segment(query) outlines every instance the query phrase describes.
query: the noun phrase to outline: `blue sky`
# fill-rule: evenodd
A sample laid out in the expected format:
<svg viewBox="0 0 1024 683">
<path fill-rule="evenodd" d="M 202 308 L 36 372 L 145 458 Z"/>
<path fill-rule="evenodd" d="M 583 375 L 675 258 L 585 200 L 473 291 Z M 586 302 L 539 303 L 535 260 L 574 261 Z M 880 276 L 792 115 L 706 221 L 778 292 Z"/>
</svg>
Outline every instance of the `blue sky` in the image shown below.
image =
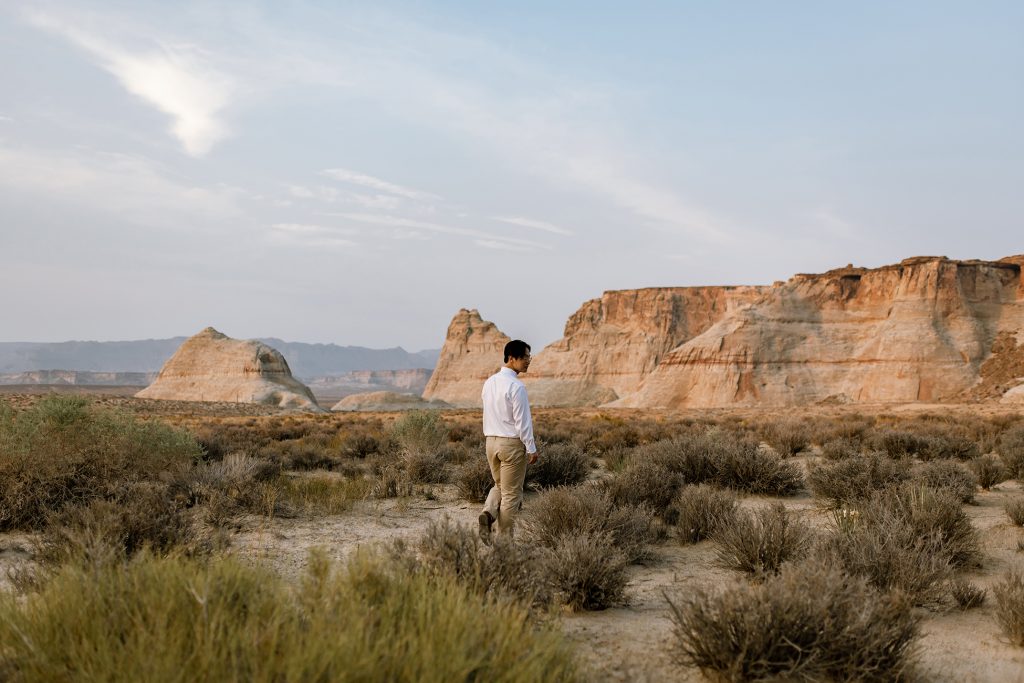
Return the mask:
<svg viewBox="0 0 1024 683">
<path fill-rule="evenodd" d="M 567 317 L 584 301 L 608 289 L 674 285 L 759 284 L 845 265 L 878 266 L 916 255 L 993 259 L 1024 251 L 1024 126 L 1024 4 L 989 2 L 695 2 L 633 3 L 55 2 L 6 3 L 0 14 L 0 297 L 4 312 L 0 341 L 110 340 L 178 336 L 212 325 L 231 335 L 416 349 L 439 346 L 452 313 L 473 306 L 508 333 L 541 345 L 557 338 Z"/>
</svg>

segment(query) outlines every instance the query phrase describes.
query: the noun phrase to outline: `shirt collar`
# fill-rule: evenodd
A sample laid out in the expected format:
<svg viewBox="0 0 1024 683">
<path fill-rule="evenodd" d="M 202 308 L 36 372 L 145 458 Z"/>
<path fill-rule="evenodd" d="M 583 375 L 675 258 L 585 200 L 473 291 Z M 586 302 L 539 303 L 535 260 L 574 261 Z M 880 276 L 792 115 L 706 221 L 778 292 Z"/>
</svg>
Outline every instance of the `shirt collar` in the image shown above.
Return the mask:
<svg viewBox="0 0 1024 683">
<path fill-rule="evenodd" d="M 510 368 L 503 366 L 500 370 L 501 373 L 509 374 L 513 377 L 517 377 L 517 373 L 513 370 Z"/>
</svg>

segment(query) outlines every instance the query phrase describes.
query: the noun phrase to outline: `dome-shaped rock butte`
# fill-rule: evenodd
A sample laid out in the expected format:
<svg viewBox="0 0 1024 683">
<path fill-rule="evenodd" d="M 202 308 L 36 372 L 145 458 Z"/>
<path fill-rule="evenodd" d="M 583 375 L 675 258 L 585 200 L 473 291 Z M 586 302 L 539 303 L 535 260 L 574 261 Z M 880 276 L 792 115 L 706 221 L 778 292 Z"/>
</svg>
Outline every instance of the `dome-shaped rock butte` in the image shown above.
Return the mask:
<svg viewBox="0 0 1024 683">
<path fill-rule="evenodd" d="M 885 403 L 998 400 L 1024 403 L 1024 254 L 995 261 L 959 261 L 941 257 L 917 257 L 874 269 L 849 266 L 817 275 L 802 274 L 769 286 L 652 288 L 609 292 L 584 304 L 567 322 L 564 337 L 539 352 L 524 379 L 534 405 L 605 405 L 644 408 L 756 406 L 782 407 L 818 403 Z M 472 311 L 461 311 L 455 317 L 428 391 L 458 405 L 478 405 L 482 380 L 501 365 L 501 346 L 507 337 Z"/>
<path fill-rule="evenodd" d="M 491 322 L 483 320 L 476 309 L 461 309 L 451 321 L 436 367 L 422 395 L 425 400 L 440 400 L 457 407 L 480 407 L 483 381 L 502 366 L 504 345 L 511 340 Z"/>
<path fill-rule="evenodd" d="M 163 366 L 156 379 L 150 386 L 136 394 L 137 398 L 192 401 L 254 403 L 318 412 L 322 411 L 308 387 L 293 378 L 287 362 L 277 350 L 255 340 L 235 340 L 209 327 L 185 341 Z"/>
<path fill-rule="evenodd" d="M 438 400 L 429 401 L 413 394 L 405 394 L 387 391 L 377 391 L 350 395 L 343 398 L 330 409 L 338 412 L 351 411 L 391 411 L 451 408 L 450 404 Z"/>
</svg>

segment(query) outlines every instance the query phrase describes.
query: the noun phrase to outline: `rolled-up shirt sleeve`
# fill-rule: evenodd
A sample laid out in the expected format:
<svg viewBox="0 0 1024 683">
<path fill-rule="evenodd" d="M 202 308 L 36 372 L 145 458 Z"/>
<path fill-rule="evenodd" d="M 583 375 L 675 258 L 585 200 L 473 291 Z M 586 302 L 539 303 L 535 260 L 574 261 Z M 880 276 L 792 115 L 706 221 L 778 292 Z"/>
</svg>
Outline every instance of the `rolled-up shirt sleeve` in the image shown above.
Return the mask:
<svg viewBox="0 0 1024 683">
<path fill-rule="evenodd" d="M 534 438 L 532 417 L 525 387 L 521 385 L 511 388 L 511 399 L 512 413 L 517 433 L 526 448 L 528 454 L 536 453 L 537 449 Z"/>
</svg>

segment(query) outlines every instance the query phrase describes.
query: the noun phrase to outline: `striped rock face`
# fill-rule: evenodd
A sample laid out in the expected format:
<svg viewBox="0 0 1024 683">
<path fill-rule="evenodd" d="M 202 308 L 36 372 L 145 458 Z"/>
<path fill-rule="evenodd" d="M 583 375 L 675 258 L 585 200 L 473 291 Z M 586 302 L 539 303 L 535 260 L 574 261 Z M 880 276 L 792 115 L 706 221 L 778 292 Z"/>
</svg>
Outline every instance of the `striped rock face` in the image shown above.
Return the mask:
<svg viewBox="0 0 1024 683">
<path fill-rule="evenodd" d="M 866 403 L 1001 400 L 1015 403 L 1024 400 L 1024 255 L 993 261 L 958 261 L 940 257 L 918 257 L 875 269 L 845 267 L 822 274 L 798 275 L 770 286 L 653 288 L 613 291 L 587 302 L 568 319 L 563 337 L 538 353 L 524 379 L 534 405 L 663 408 L 754 406 L 779 407 L 819 403 Z M 461 310 L 453 319 L 442 354 L 424 396 L 463 406 L 479 406 L 480 385 L 501 363 L 501 348 L 509 338 L 475 311 Z"/>
<path fill-rule="evenodd" d="M 232 339 L 210 327 L 185 341 L 164 365 L 154 382 L 135 396 L 140 398 L 172 400 L 256 403 L 318 412 L 322 410 L 307 387 L 292 377 L 287 361 L 278 351 L 258 341 Z"/>
</svg>

